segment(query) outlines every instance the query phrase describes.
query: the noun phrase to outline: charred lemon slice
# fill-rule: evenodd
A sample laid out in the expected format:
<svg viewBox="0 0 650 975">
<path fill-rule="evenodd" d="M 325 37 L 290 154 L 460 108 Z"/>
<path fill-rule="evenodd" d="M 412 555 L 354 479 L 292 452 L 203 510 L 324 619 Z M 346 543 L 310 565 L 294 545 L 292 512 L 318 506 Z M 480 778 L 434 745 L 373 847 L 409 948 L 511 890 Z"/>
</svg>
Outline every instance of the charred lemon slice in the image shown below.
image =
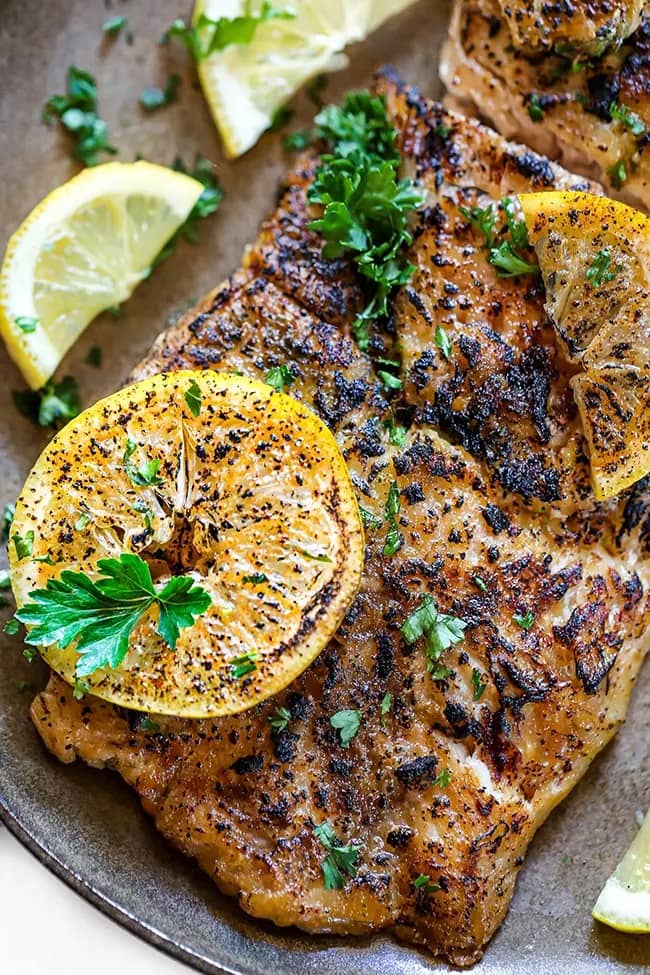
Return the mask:
<svg viewBox="0 0 650 975">
<path fill-rule="evenodd" d="M 10 550 L 12 581 L 18 609 L 67 569 L 98 579 L 98 561 L 130 552 L 145 560 L 155 583 L 187 575 L 210 596 L 210 607 L 180 633 L 173 651 L 156 630 L 155 610 L 143 617 L 131 631 L 126 657 L 116 669 L 105 668 L 86 678 L 92 694 L 114 703 L 141 710 L 194 718 L 240 712 L 282 689 L 310 664 L 335 632 L 358 586 L 363 566 L 364 539 L 357 504 L 346 465 L 331 433 L 314 413 L 294 399 L 258 381 L 207 371 L 156 375 L 124 389 L 91 407 L 61 430 L 47 446 L 28 477 L 16 507 Z M 73 684 L 78 656 L 74 643 L 64 650 L 57 643 L 40 649 L 47 663 L 66 680 Z"/>
<path fill-rule="evenodd" d="M 618 201 L 579 192 L 553 192 L 520 195 L 530 240 L 537 252 L 546 291 L 546 308 L 553 322 L 565 356 L 578 370 L 571 383 L 588 445 L 594 494 L 600 500 L 615 496 L 650 472 L 650 219 Z"/>
</svg>

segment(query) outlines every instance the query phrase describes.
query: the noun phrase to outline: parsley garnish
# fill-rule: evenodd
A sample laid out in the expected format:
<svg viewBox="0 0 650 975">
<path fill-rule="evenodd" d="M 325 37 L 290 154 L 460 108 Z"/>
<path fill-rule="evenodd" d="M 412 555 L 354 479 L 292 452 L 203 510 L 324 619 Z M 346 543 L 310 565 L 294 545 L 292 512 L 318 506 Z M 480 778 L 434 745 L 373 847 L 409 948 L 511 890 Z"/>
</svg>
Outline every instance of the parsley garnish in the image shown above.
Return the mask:
<svg viewBox="0 0 650 975">
<path fill-rule="evenodd" d="M 258 654 L 254 651 L 248 651 L 231 661 L 231 676 L 236 679 L 240 679 L 253 672 L 257 669 L 257 664 Z"/>
<path fill-rule="evenodd" d="M 312 553 L 304 549 L 300 549 L 299 551 L 302 556 L 310 560 L 319 562 L 324 563 L 331 563 L 332 559 L 326 554 Z"/>
<path fill-rule="evenodd" d="M 541 102 L 540 96 L 536 93 L 531 93 L 528 98 L 528 114 L 532 121 L 536 123 L 544 121 L 544 109 Z"/>
<path fill-rule="evenodd" d="M 510 235 L 510 240 L 504 239 L 497 245 L 490 247 L 489 262 L 495 266 L 500 276 L 505 277 L 517 276 L 530 273 L 539 274 L 539 266 L 529 262 L 522 256 L 521 252 L 529 247 L 527 228 L 524 220 L 517 219 L 513 200 L 506 196 L 500 203 L 506 215 L 507 224 Z"/>
<path fill-rule="evenodd" d="M 85 681 L 76 676 L 74 680 L 73 689 L 73 698 L 78 701 L 83 699 L 90 691 L 90 685 Z"/>
<path fill-rule="evenodd" d="M 260 24 L 273 19 L 293 19 L 297 16 L 292 10 L 275 8 L 269 0 L 264 0 L 260 12 L 256 14 L 251 14 L 251 1 L 247 1 L 244 15 L 232 18 L 224 17 L 213 19 L 202 13 L 194 25 L 189 26 L 180 18 L 174 21 L 164 36 L 165 41 L 168 37 L 177 38 L 187 47 L 195 60 L 199 61 L 233 44 L 244 45 L 251 43 Z"/>
<path fill-rule="evenodd" d="M 376 373 L 379 379 L 387 390 L 401 390 L 403 385 L 401 379 L 384 370 L 380 370 Z"/>
<path fill-rule="evenodd" d="M 463 206 L 459 206 L 459 211 L 475 230 L 484 236 L 487 248 L 491 248 L 494 243 L 494 228 L 496 216 L 492 205 L 488 204 L 485 208 L 473 207 L 471 210 Z"/>
<path fill-rule="evenodd" d="M 389 440 L 392 445 L 400 448 L 405 445 L 407 438 L 407 431 L 405 427 L 397 423 L 391 407 L 388 419 L 384 421 L 384 426 L 387 430 L 389 435 Z"/>
<path fill-rule="evenodd" d="M 11 582 L 10 573 L 6 570 L 0 570 L 0 590 L 4 591 L 11 588 Z"/>
<path fill-rule="evenodd" d="M 385 728 L 385 717 L 390 711 L 392 704 L 392 695 L 390 692 L 386 692 L 386 693 L 382 699 L 380 706 L 380 723 L 382 728 Z"/>
<path fill-rule="evenodd" d="M 64 569 L 59 579 L 49 579 L 46 588 L 32 591 L 31 600 L 17 611 L 15 618 L 30 627 L 24 641 L 31 646 L 49 646 L 56 643 L 63 650 L 74 642 L 79 658 L 75 671 L 78 677 L 87 676 L 102 668 L 116 668 L 122 663 L 128 650 L 130 635 L 136 625 L 154 606 L 159 609 L 156 630 L 171 649 L 175 648 L 181 629 L 193 625 L 195 621 L 211 604 L 210 596 L 188 576 L 172 577 L 167 582 L 154 586 L 148 564 L 136 554 L 124 553 L 119 558 L 100 559 L 96 566 L 100 574 L 95 582 L 83 573 Z"/>
<path fill-rule="evenodd" d="M 291 713 L 286 707 L 281 706 L 276 709 L 275 714 L 268 717 L 268 721 L 274 732 L 280 732 L 286 730 L 288 724 L 291 719 Z"/>
<path fill-rule="evenodd" d="M 435 679 L 443 679 L 450 675 L 446 668 L 436 667 L 443 652 L 464 639 L 464 631 L 467 625 L 462 619 L 448 614 L 440 613 L 432 596 L 428 594 L 421 594 L 419 605 L 407 618 L 399 629 L 407 643 L 411 645 L 424 636 L 428 670 Z"/>
<path fill-rule="evenodd" d="M 38 391 L 29 390 L 13 391 L 12 395 L 14 403 L 19 412 L 35 423 L 43 427 L 52 426 L 57 427 L 78 415 L 81 409 L 79 392 L 76 380 L 68 375 L 59 384 L 51 380 Z"/>
<path fill-rule="evenodd" d="M 5 624 L 3 628 L 3 632 L 11 636 L 16 635 L 20 629 L 20 624 L 18 620 L 14 618 L 10 618 Z M 34 658 L 35 652 L 29 649 L 31 648 L 26 648 L 24 652 L 24 656 L 30 663 Z"/>
<path fill-rule="evenodd" d="M 267 576 L 263 573 L 255 573 L 251 575 L 244 575 L 242 581 L 245 583 L 255 584 L 256 585 L 261 584 L 267 581 Z"/>
<path fill-rule="evenodd" d="M 619 159 L 618 161 L 607 169 L 608 174 L 610 177 L 612 184 L 616 189 L 620 189 L 627 179 L 628 175 L 626 161 L 623 159 Z"/>
<path fill-rule="evenodd" d="M 433 785 L 442 788 L 446 788 L 450 784 L 452 776 L 451 771 L 447 768 L 443 768 L 436 776 L 433 782 Z"/>
<path fill-rule="evenodd" d="M 432 881 L 429 875 L 424 874 L 420 874 L 413 882 L 414 887 L 418 889 L 422 889 L 424 893 L 429 894 L 433 893 L 441 889 L 440 885 Z"/>
<path fill-rule="evenodd" d="M 91 516 L 86 512 L 82 512 L 73 527 L 76 532 L 80 532 L 84 530 L 91 521 Z"/>
<path fill-rule="evenodd" d="M 483 676 L 478 668 L 474 668 L 472 672 L 471 681 L 473 692 L 473 701 L 479 701 L 487 686 L 487 681 L 483 681 Z"/>
<path fill-rule="evenodd" d="M 23 316 L 19 316 L 14 319 L 15 323 L 23 333 L 28 334 L 34 333 L 40 323 L 40 319 L 37 317 Z"/>
<path fill-rule="evenodd" d="M 286 151 L 301 151 L 312 145 L 318 136 L 317 132 L 312 129 L 307 130 L 303 130 L 288 134 L 283 140 L 283 146 Z"/>
<path fill-rule="evenodd" d="M 531 610 L 527 610 L 524 615 L 517 613 L 512 616 L 513 621 L 521 628 L 527 631 L 531 629 L 535 621 L 535 615 Z"/>
<path fill-rule="evenodd" d="M 4 507 L 2 514 L 2 518 L 0 530 L 0 538 L 2 542 L 8 542 L 10 531 L 15 512 L 15 504 L 8 503 Z"/>
<path fill-rule="evenodd" d="M 351 878 L 356 877 L 356 866 L 359 854 L 359 847 L 348 845 L 342 845 L 330 823 L 326 821 L 313 829 L 314 835 L 329 853 L 322 863 L 322 867 L 325 889 L 344 889 L 346 882 L 345 874 Z"/>
<path fill-rule="evenodd" d="M 158 477 L 158 472 L 160 465 L 160 461 L 158 458 L 151 460 L 147 459 L 138 467 L 131 462 L 131 458 L 137 449 L 137 444 L 129 438 L 125 450 L 123 457 L 123 466 L 128 478 L 133 485 L 137 487 L 144 487 L 155 486 L 163 483 L 162 478 Z"/>
<path fill-rule="evenodd" d="M 639 136 L 644 134 L 646 130 L 643 120 L 634 112 L 625 105 L 612 102 L 609 108 L 609 113 L 612 120 L 619 120 L 634 136 Z"/>
<path fill-rule="evenodd" d="M 289 366 L 282 364 L 272 368 L 266 373 L 265 382 L 277 391 L 284 392 L 285 388 L 292 386 L 296 382 L 296 377 Z"/>
<path fill-rule="evenodd" d="M 611 255 L 608 248 L 599 250 L 585 273 L 586 280 L 591 283 L 593 287 L 600 287 L 603 283 L 611 281 L 615 279 L 618 273 L 622 268 L 618 265 L 610 271 L 611 259 Z"/>
<path fill-rule="evenodd" d="M 146 111 L 151 111 L 172 103 L 177 99 L 178 88 L 181 82 L 181 77 L 177 74 L 172 74 L 163 88 L 157 87 L 149 87 L 144 89 L 139 96 L 139 103 Z"/>
<path fill-rule="evenodd" d="M 20 560 L 31 556 L 33 552 L 33 547 L 35 536 L 34 530 L 29 530 L 23 535 L 17 534 L 12 534 L 11 539 L 13 541 L 17 558 Z"/>
<path fill-rule="evenodd" d="M 97 89 L 95 80 L 90 74 L 70 65 L 67 75 L 67 94 L 52 96 L 46 103 L 43 115 L 45 121 L 56 116 L 74 139 L 73 156 L 87 166 L 95 165 L 98 161 L 98 153 L 116 154 L 117 149 L 109 144 L 107 124 L 97 115 Z"/>
<path fill-rule="evenodd" d="M 477 575 L 473 575 L 472 580 L 481 593 L 486 593 L 488 588 L 486 584 L 482 578 Z"/>
<path fill-rule="evenodd" d="M 407 283 L 414 267 L 400 257 L 402 249 L 412 243 L 409 222 L 412 212 L 423 200 L 412 181 L 396 178 L 400 157 L 396 147 L 396 133 L 387 116 L 385 100 L 365 92 L 349 93 L 342 107 L 329 105 L 317 115 L 315 135 L 329 144 L 330 152 L 324 155 L 308 194 L 309 203 L 323 206 L 323 215 L 307 225 L 324 236 L 323 254 L 328 259 L 334 259 L 346 253 L 352 254 L 360 274 L 372 283 L 373 294 L 369 303 L 353 324 L 353 331 L 360 349 L 368 350 L 371 322 L 388 314 L 388 300 L 394 289 Z"/>
<path fill-rule="evenodd" d="M 359 510 L 361 517 L 364 526 L 373 529 L 379 529 L 383 524 L 383 520 L 359 504 Z"/>
<path fill-rule="evenodd" d="M 344 709 L 335 713 L 330 719 L 330 725 L 339 731 L 340 744 L 344 748 L 348 748 L 352 740 L 358 733 L 361 721 L 361 711 L 354 709 Z"/>
<path fill-rule="evenodd" d="M 107 19 L 102 26 L 102 31 L 106 34 L 116 36 L 125 26 L 127 22 L 126 16 L 118 15 Z"/>
<path fill-rule="evenodd" d="M 438 325 L 435 332 L 435 336 L 434 340 L 436 345 L 439 349 L 444 358 L 448 361 L 451 357 L 452 343 L 445 329 L 440 325 Z"/>
<path fill-rule="evenodd" d="M 204 189 L 187 218 L 164 246 L 151 265 L 151 271 L 175 251 L 178 242 L 181 237 L 194 245 L 198 243 L 199 229 L 199 220 L 203 219 L 215 212 L 218 208 L 223 196 L 223 192 L 214 174 L 214 165 L 204 156 L 197 153 L 193 169 L 188 171 L 180 157 L 175 157 L 171 168 L 190 176 L 203 184 Z"/>
<path fill-rule="evenodd" d="M 201 410 L 202 400 L 201 390 L 196 380 L 192 380 L 184 395 L 185 401 L 190 411 L 195 418 L 199 416 Z"/>
<path fill-rule="evenodd" d="M 103 357 L 103 353 L 101 347 L 97 346 L 92 346 L 89 351 L 85 359 L 85 362 L 97 369 L 101 368 Z"/>
<path fill-rule="evenodd" d="M 385 518 L 389 526 L 383 549 L 383 555 L 389 557 L 396 553 L 403 545 L 403 538 L 399 529 L 397 518 L 399 514 L 401 506 L 401 502 L 398 484 L 393 480 L 390 485 L 387 499 L 385 507 Z"/>
<path fill-rule="evenodd" d="M 143 715 L 139 723 L 139 730 L 154 732 L 155 733 L 160 732 L 161 727 L 158 723 L 154 721 L 147 715 Z"/>
</svg>

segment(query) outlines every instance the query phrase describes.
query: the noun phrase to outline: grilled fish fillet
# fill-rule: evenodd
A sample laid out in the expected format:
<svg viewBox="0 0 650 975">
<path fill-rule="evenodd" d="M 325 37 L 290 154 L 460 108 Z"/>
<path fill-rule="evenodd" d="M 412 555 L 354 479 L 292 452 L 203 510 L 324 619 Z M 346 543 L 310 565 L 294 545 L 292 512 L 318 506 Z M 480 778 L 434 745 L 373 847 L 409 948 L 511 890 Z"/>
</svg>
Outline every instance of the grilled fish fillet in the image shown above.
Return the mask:
<svg viewBox="0 0 650 975">
<path fill-rule="evenodd" d="M 509 26 L 515 48 L 531 52 L 548 49 L 562 45 L 569 47 L 576 53 L 581 51 L 592 56 L 599 56 L 607 47 L 616 45 L 629 36 L 639 23 L 644 0 L 551 0 L 498 0 L 501 11 Z"/>
<path fill-rule="evenodd" d="M 513 49 L 511 33 L 496 0 L 455 0 L 449 34 L 440 57 L 440 74 L 450 93 L 448 105 L 481 114 L 505 137 L 520 140 L 572 170 L 604 183 L 609 194 L 646 211 L 650 208 L 650 7 L 645 3 L 642 23 L 620 47 L 609 48 L 600 58 L 591 58 L 547 52 L 532 57 Z M 638 118 L 633 124 L 630 111 Z"/>
<path fill-rule="evenodd" d="M 290 363 L 300 379 L 291 390 L 317 410 L 339 438 L 363 507 L 381 519 L 391 482 L 400 486 L 402 548 L 390 558 L 383 555 L 386 525 L 368 530 L 367 565 L 361 589 L 338 633 L 314 664 L 282 694 L 245 714 L 204 722 L 158 717 L 159 732 L 143 730 L 138 716 L 89 696 L 79 703 L 56 675 L 32 705 L 32 718 L 48 748 L 61 759 L 114 768 L 133 786 L 159 829 L 253 915 L 310 931 L 364 934 L 387 928 L 460 966 L 477 960 L 505 915 L 528 843 L 551 809 L 564 797 L 619 726 L 648 643 L 650 498 L 642 485 L 616 504 L 598 506 L 575 491 L 553 446 L 564 422 L 576 439 L 575 410 L 566 393 L 567 364 L 560 360 L 542 309 L 543 294 L 529 278 L 500 283 L 455 204 L 478 193 L 493 198 L 528 187 L 576 185 L 571 175 L 474 123 L 427 102 L 390 74 L 380 80 L 408 167 L 428 191 L 411 253 L 417 272 L 394 306 L 394 334 L 376 339 L 382 352 L 404 347 L 404 408 L 417 416 L 403 448 L 391 447 L 384 428 L 390 412 L 369 360 L 346 335 L 363 296 L 349 263 L 322 261 L 319 239 L 305 227 L 310 215 L 305 195 L 315 164 L 306 156 L 290 176 L 277 209 L 245 256 L 243 268 L 162 337 L 135 375 L 184 367 L 234 368 L 258 376 L 278 361 Z M 444 654 L 447 677 L 433 680 L 421 645 L 407 646 L 398 629 L 424 592 L 467 623 L 464 641 Z M 358 875 L 341 890 L 324 890 L 321 864 L 326 854 L 313 832 L 326 819 L 344 843 L 360 844 Z M 556 463 L 558 501 L 539 501 L 543 477 L 508 484 L 506 450 L 489 446 L 501 437 L 538 472 Z M 433 339 L 437 322 L 453 330 L 456 394 L 442 413 L 436 400 L 451 378 Z M 338 710 L 353 707 L 363 712 L 359 735 L 344 749 L 328 719 Z M 488 411 L 468 405 L 491 369 L 495 379 Z M 292 715 L 286 730 L 273 733 L 268 719 L 279 705 Z M 525 630 L 512 617 L 534 611 L 535 625 Z M 425 874 L 437 890 L 413 883 Z"/>
</svg>

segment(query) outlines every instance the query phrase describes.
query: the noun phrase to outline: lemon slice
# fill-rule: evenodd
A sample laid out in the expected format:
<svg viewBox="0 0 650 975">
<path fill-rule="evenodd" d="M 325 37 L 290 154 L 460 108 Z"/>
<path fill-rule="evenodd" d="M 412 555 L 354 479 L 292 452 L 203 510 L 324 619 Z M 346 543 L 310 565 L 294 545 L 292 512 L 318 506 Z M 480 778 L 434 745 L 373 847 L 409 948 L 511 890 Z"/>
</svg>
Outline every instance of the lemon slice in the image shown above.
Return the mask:
<svg viewBox="0 0 650 975">
<path fill-rule="evenodd" d="M 123 302 L 149 273 L 152 262 L 190 212 L 204 188 L 200 182 L 168 168 L 141 161 L 131 164 L 111 163 L 87 169 L 49 194 L 29 215 L 9 240 L 0 276 L 0 331 L 10 354 L 34 390 L 47 382 L 72 344 L 100 311 Z"/>
<path fill-rule="evenodd" d="M 228 155 L 235 158 L 250 149 L 272 122 L 274 115 L 306 81 L 320 73 L 345 67 L 348 59 L 341 53 L 347 44 L 363 39 L 386 20 L 411 4 L 415 0 L 361 0 L 353 3 L 348 0 L 280 0 L 273 5 L 276 10 L 294 13 L 295 18 L 276 17 L 259 24 L 251 42 L 247 44 L 233 44 L 198 61 L 198 71 L 202 87 Z M 246 0 L 197 0 L 194 10 L 194 25 L 203 14 L 214 21 L 222 17 L 233 18 L 261 9 L 260 4 L 247 4 Z"/>
<path fill-rule="evenodd" d="M 648 814 L 630 847 L 601 892 L 592 913 L 595 919 L 617 930 L 632 933 L 650 933 L 650 814 Z"/>
<path fill-rule="evenodd" d="M 44 450 L 28 478 L 16 506 L 12 535 L 33 539 L 31 554 L 10 544 L 12 582 L 18 609 L 66 568 L 97 577 L 97 560 L 130 551 L 148 561 L 154 580 L 162 582 L 171 576 L 189 575 L 211 596 L 211 607 L 181 633 L 174 651 L 158 636 L 151 613 L 132 630 L 127 656 L 118 669 L 97 671 L 88 680 L 94 695 L 131 708 L 189 717 L 202 717 L 242 711 L 285 687 L 312 662 L 335 632 L 361 580 L 365 540 L 347 467 L 331 433 L 310 409 L 259 381 L 207 371 L 156 375 L 122 390 L 91 407 L 61 430 Z M 40 651 L 52 668 L 72 684 L 78 657 L 73 645 L 62 651 L 55 644 Z M 156 484 L 137 486 L 131 473 L 154 463 Z"/>
<path fill-rule="evenodd" d="M 579 192 L 550 192 L 520 195 L 530 240 L 537 252 L 546 291 L 546 308 L 553 322 L 565 357 L 579 370 L 571 381 L 589 451 L 592 482 L 596 498 L 600 500 L 615 496 L 650 472 L 650 219 L 630 207 L 607 198 Z"/>
</svg>

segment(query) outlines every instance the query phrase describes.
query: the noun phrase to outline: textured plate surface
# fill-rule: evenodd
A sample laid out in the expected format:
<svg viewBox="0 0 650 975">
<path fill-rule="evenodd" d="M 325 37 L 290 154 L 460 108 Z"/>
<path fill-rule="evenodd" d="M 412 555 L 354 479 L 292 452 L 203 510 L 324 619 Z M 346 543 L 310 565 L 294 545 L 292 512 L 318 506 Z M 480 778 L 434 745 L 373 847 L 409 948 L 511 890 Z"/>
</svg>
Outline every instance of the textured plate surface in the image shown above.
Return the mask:
<svg viewBox="0 0 650 975">
<path fill-rule="evenodd" d="M 216 160 L 227 195 L 221 211 L 201 228 L 201 248 L 184 247 L 139 288 L 119 319 L 98 319 L 66 361 L 64 369 L 79 378 L 86 403 L 114 389 L 172 315 L 237 267 L 242 248 L 270 207 L 287 162 L 278 136 L 266 136 L 253 152 L 235 164 L 223 163 L 216 136 L 181 47 L 157 45 L 157 38 L 180 11 L 176 0 L 133 0 L 128 4 L 99 0 L 48 0 L 46 17 L 41 0 L 2 0 L 0 24 L 0 211 L 2 243 L 42 195 L 73 173 L 64 134 L 39 122 L 45 98 L 64 89 L 66 67 L 72 63 L 97 75 L 101 110 L 124 161 L 139 153 L 155 162 L 168 163 L 179 153 L 189 163 L 197 150 Z M 140 810 L 135 797 L 114 774 L 56 763 L 44 750 L 27 717 L 30 695 L 17 689 L 21 680 L 30 680 L 37 690 L 45 682 L 45 668 L 25 664 L 15 641 L 0 638 L 0 813 L 9 826 L 42 860 L 82 894 L 128 927 L 204 971 L 255 975 L 418 975 L 449 970 L 426 955 L 386 938 L 340 940 L 310 937 L 252 921 L 213 888 L 195 867 L 166 845 Z M 650 673 L 646 670 L 636 689 L 627 726 L 536 838 L 520 878 L 510 914 L 476 971 L 482 975 L 585 975 L 640 972 L 650 967 L 650 939 L 615 934 L 591 922 L 590 909 L 604 881 L 635 831 L 635 812 L 650 805 Z M 335 99 L 348 88 L 365 86 L 373 68 L 389 60 L 428 94 L 436 93 L 437 49 L 446 22 L 447 2 L 424 0 L 365 44 L 353 49 L 353 65 L 330 81 L 326 97 Z M 14 412 L 10 390 L 24 385 L 11 363 L 0 361 L 0 506 L 14 499 L 44 440 L 38 432 Z M 143 87 L 163 83 L 174 70 L 184 75 L 178 103 L 146 116 L 136 100 Z M 114 12 L 128 16 L 132 45 L 125 30 L 114 42 L 102 37 L 101 23 Z M 83 362 L 91 345 L 104 348 L 104 367 L 98 371 Z M 305 125 L 314 107 L 299 99 L 296 125 Z"/>
</svg>

